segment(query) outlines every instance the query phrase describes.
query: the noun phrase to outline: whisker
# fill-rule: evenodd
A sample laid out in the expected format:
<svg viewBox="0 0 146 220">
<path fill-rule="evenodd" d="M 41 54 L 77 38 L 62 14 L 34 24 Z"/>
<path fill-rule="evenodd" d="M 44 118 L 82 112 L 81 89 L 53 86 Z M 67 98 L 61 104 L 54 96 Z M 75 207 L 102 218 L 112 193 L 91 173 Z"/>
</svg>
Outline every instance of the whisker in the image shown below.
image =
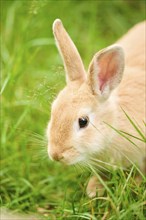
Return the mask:
<svg viewBox="0 0 146 220">
<path fill-rule="evenodd" d="M 101 165 L 100 165 L 96 162 L 99 162 L 95 160 L 91 160 L 90 164 L 94 164 L 92 165 L 97 166 L 102 170 L 104 170 L 108 172 L 110 172 L 112 171 L 107 168 Z"/>
<path fill-rule="evenodd" d="M 112 164 L 108 163 L 109 162 L 102 161 L 98 159 L 94 158 L 91 158 L 91 160 L 93 160 L 95 162 L 101 163 L 105 165 L 109 166 L 115 169 L 116 168 L 117 168 L 121 169 L 122 167 Z"/>
<path fill-rule="evenodd" d="M 87 170 L 89 171 L 89 167 L 86 161 L 82 161 L 81 163 L 80 161 L 81 166 L 82 166 Z"/>
<path fill-rule="evenodd" d="M 100 175 L 105 177 L 107 180 L 109 177 L 106 173 L 110 173 L 110 171 L 108 170 L 103 171 L 103 167 L 99 167 L 98 164 L 94 163 L 90 163 L 90 164 L 89 168 L 91 172 L 91 167 L 92 167 L 97 170 L 97 171 Z M 105 172 L 105 171 L 106 171 L 107 172 Z"/>
<path fill-rule="evenodd" d="M 98 165 L 98 164 L 95 163 L 90 161 L 91 160 L 88 160 L 81 162 L 82 166 L 84 166 L 87 170 L 91 172 L 91 167 L 90 169 L 91 166 L 96 167 L 97 172 L 103 174 L 101 175 L 107 177 L 107 175 L 103 172 L 101 168 L 103 168 L 104 170 L 104 168 L 100 166 L 100 169 Z"/>
</svg>

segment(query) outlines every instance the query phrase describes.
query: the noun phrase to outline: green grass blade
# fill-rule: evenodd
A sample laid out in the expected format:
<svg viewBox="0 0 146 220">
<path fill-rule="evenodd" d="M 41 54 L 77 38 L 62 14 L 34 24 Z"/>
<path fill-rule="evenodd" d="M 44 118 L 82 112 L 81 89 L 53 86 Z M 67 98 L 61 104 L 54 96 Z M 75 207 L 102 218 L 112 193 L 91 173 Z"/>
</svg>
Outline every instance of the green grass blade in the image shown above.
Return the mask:
<svg viewBox="0 0 146 220">
<path fill-rule="evenodd" d="M 146 138 L 143 134 L 138 127 L 134 122 L 124 110 L 122 109 L 124 113 L 130 122 L 137 132 L 142 138 L 144 141 L 145 142 L 146 142 Z"/>
<path fill-rule="evenodd" d="M 125 135 L 123 134 L 124 133 L 119 130 L 115 128 L 109 124 L 105 122 L 106 126 L 107 125 L 119 134 L 124 138 L 127 140 L 133 145 L 137 148 L 139 148 L 134 142 Z"/>
<path fill-rule="evenodd" d="M 12 137 L 11 136 L 15 133 L 17 129 L 20 125 L 21 123 L 24 119 L 27 114 L 29 109 L 27 107 L 23 112 L 19 118 L 17 122 L 8 136 L 8 139 Z"/>
</svg>

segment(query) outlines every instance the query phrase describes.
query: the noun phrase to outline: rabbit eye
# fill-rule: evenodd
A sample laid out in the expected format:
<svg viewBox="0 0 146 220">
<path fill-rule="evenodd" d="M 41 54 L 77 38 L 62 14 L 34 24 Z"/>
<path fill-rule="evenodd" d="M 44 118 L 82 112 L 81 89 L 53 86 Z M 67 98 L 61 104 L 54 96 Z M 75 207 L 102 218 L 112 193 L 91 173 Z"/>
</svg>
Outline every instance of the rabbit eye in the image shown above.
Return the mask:
<svg viewBox="0 0 146 220">
<path fill-rule="evenodd" d="M 79 127 L 82 128 L 83 128 L 87 126 L 89 122 L 89 118 L 86 116 L 87 117 L 83 117 L 79 118 L 78 123 L 79 121 Z"/>
</svg>

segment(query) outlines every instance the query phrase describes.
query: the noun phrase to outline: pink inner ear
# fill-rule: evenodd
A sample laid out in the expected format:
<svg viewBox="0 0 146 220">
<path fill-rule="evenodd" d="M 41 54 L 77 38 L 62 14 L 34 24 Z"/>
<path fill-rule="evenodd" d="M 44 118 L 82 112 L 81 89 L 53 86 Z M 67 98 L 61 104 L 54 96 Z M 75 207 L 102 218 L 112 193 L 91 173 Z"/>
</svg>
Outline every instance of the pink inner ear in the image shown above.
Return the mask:
<svg viewBox="0 0 146 220">
<path fill-rule="evenodd" d="M 117 73 L 118 68 L 118 64 L 116 56 L 116 52 L 111 52 L 113 53 L 105 54 L 102 56 L 101 57 L 98 62 L 99 68 L 99 72 L 98 76 L 99 82 L 99 88 L 102 93 L 104 89 L 107 84 L 110 86 L 111 82 L 116 75 Z"/>
</svg>

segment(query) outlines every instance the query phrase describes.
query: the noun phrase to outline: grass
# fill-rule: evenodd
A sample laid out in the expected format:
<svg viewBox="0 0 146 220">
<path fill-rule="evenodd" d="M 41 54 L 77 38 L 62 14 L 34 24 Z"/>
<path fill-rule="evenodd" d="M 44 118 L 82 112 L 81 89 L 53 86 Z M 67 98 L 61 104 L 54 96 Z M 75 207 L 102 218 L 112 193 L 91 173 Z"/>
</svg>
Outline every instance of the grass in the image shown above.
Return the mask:
<svg viewBox="0 0 146 220">
<path fill-rule="evenodd" d="M 50 115 L 50 109 L 51 103 L 58 92 L 65 84 L 64 72 L 61 59 L 57 51 L 52 34 L 52 24 L 54 19 L 58 17 L 62 19 L 65 26 L 76 44 L 87 67 L 94 53 L 98 50 L 112 43 L 126 32 L 131 26 L 140 21 L 145 19 L 145 1 L 124 1 L 120 0 L 116 1 L 38 1 L 13 1 L 3 0 L 1 3 L 1 73 L 1 141 L 1 206 L 18 212 L 33 213 L 39 213 L 42 219 L 84 219 L 132 220 L 143 220 L 146 215 L 144 208 L 144 180 L 140 188 L 135 182 L 134 178 L 136 170 L 134 167 L 126 173 L 121 170 L 111 172 L 111 177 L 109 183 L 104 183 L 106 188 L 105 196 L 91 200 L 86 197 L 85 190 L 91 171 L 76 170 L 72 167 L 67 167 L 61 164 L 51 162 L 48 158 L 44 137 L 45 131 Z"/>
</svg>

